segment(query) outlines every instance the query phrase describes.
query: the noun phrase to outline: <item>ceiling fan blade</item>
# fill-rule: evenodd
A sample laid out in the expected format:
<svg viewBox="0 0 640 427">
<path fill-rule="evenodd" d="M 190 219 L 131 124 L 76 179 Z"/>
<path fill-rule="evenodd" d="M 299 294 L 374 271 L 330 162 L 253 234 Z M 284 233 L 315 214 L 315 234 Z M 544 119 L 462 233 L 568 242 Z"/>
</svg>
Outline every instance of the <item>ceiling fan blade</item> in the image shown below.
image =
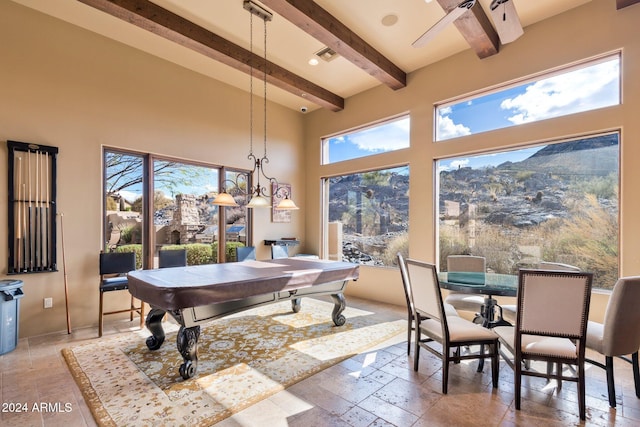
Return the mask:
<svg viewBox="0 0 640 427">
<path fill-rule="evenodd" d="M 416 40 L 412 44 L 412 46 L 417 48 L 425 45 L 430 41 L 446 27 L 474 6 L 477 0 L 467 0 L 462 2 L 448 13 Z"/>
<path fill-rule="evenodd" d="M 490 6 L 492 19 L 496 28 L 496 32 L 498 33 L 500 40 L 503 45 L 514 41 L 524 34 L 524 32 L 514 4 L 513 0 L 493 0 Z"/>
</svg>

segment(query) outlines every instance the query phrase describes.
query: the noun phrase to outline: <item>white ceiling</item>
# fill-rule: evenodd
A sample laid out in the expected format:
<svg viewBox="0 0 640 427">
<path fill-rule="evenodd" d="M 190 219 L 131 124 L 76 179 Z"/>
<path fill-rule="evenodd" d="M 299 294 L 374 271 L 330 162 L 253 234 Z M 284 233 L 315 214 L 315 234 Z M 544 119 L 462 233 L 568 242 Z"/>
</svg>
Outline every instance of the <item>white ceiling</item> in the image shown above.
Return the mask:
<svg viewBox="0 0 640 427">
<path fill-rule="evenodd" d="M 315 2 L 365 40 L 379 52 L 407 73 L 411 72 L 469 48 L 470 47 L 452 24 L 424 48 L 413 48 L 410 44 L 446 14 L 437 1 L 413 0 L 316 0 Z M 244 90 L 248 90 L 248 75 L 75 0 L 11 0 L 18 3 L 120 42 Z M 347 98 L 382 83 L 342 57 L 312 66 L 307 61 L 325 46 L 282 17 L 276 15 L 267 25 L 268 36 L 267 55 L 270 61 L 342 97 Z M 244 48 L 249 50 L 249 13 L 243 9 L 243 0 L 153 0 L 154 3 L 195 23 Z M 592 0 L 513 0 L 526 34 L 526 27 Z M 320 107 L 292 94 L 270 85 L 268 89 L 268 99 L 295 110 L 304 105 L 311 111 Z M 254 18 L 254 53 L 263 55 L 262 21 Z M 381 22 L 384 17 L 392 14 L 398 18 L 394 26 L 385 26 Z M 488 15 L 490 0 L 478 0 Z"/>
</svg>

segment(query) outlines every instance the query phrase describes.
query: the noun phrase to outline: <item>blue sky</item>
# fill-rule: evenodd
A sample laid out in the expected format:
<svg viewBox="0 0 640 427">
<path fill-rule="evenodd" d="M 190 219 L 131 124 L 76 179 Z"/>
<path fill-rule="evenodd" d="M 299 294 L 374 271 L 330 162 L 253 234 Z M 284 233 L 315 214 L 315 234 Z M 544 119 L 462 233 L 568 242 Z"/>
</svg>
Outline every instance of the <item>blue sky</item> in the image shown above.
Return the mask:
<svg viewBox="0 0 640 427">
<path fill-rule="evenodd" d="M 588 66 L 561 73 L 542 79 L 470 99 L 440 106 L 437 110 L 437 140 L 439 141 L 580 112 L 618 104 L 620 100 L 620 84 L 619 59 L 618 55 Z M 329 139 L 329 163 L 361 157 L 408 147 L 410 139 L 410 125 L 408 117 L 398 120 Z M 463 162 L 465 166 L 478 167 L 496 165 L 508 160 L 519 161 L 543 147 L 533 149 L 519 150 L 465 159 L 457 159 L 441 162 L 441 167 L 458 167 L 451 162 Z"/>
</svg>

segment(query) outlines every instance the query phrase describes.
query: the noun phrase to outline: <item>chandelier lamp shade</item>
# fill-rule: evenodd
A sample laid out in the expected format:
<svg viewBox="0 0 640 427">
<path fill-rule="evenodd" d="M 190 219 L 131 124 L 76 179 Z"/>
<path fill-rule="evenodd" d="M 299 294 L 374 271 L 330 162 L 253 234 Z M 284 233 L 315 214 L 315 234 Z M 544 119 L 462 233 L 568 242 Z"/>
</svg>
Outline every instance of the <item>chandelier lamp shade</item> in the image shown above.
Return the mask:
<svg viewBox="0 0 640 427">
<path fill-rule="evenodd" d="M 249 119 L 250 123 L 249 150 L 248 159 L 253 162 L 252 176 L 256 179 L 256 185 L 252 187 L 250 191 L 251 198 L 246 208 L 268 208 L 273 207 L 269 199 L 276 197 L 282 198 L 280 203 L 274 208 L 280 210 L 297 210 L 298 208 L 290 198 L 288 187 L 280 186 L 275 178 L 267 176 L 263 167 L 270 161 L 267 155 L 267 77 L 266 73 L 267 67 L 267 22 L 272 20 L 274 14 L 250 0 L 243 0 L 243 8 L 250 12 L 250 92 L 250 110 Z M 254 15 L 263 20 L 264 28 L 264 34 L 263 79 L 263 111 L 264 117 L 263 122 L 264 126 L 263 153 L 262 157 L 256 156 L 253 152 L 253 83 L 254 65 L 253 42 L 253 19 Z M 223 188 L 212 203 L 219 206 L 238 206 L 233 197 Z M 270 184 L 262 186 L 260 182 L 261 176 Z"/>
<path fill-rule="evenodd" d="M 228 193 L 223 189 L 215 198 L 212 203 L 215 205 L 222 206 L 238 206 L 238 205 L 234 198 Z"/>
</svg>

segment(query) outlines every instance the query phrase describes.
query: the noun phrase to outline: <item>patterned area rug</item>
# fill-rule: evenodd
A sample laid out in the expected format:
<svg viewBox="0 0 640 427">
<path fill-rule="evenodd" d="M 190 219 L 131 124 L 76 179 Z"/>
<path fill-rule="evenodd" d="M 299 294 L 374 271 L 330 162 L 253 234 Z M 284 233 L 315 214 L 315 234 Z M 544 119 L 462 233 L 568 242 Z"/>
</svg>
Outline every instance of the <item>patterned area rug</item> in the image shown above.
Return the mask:
<svg viewBox="0 0 640 427">
<path fill-rule="evenodd" d="M 348 320 L 343 327 L 335 327 L 331 319 L 332 303 L 305 298 L 300 312 L 293 314 L 289 301 L 265 306 L 220 319 L 203 326 L 198 343 L 198 370 L 196 376 L 184 382 L 177 371 L 182 359 L 176 348 L 176 333 L 178 326 L 171 322 L 164 323 L 167 338 L 159 351 L 149 351 L 144 342 L 149 334 L 146 330 L 67 348 L 61 351 L 98 424 L 102 426 L 161 425 L 209 426 L 317 372 L 376 345 L 406 330 L 406 320 L 380 323 L 369 312 L 348 307 L 343 313 Z"/>
</svg>

